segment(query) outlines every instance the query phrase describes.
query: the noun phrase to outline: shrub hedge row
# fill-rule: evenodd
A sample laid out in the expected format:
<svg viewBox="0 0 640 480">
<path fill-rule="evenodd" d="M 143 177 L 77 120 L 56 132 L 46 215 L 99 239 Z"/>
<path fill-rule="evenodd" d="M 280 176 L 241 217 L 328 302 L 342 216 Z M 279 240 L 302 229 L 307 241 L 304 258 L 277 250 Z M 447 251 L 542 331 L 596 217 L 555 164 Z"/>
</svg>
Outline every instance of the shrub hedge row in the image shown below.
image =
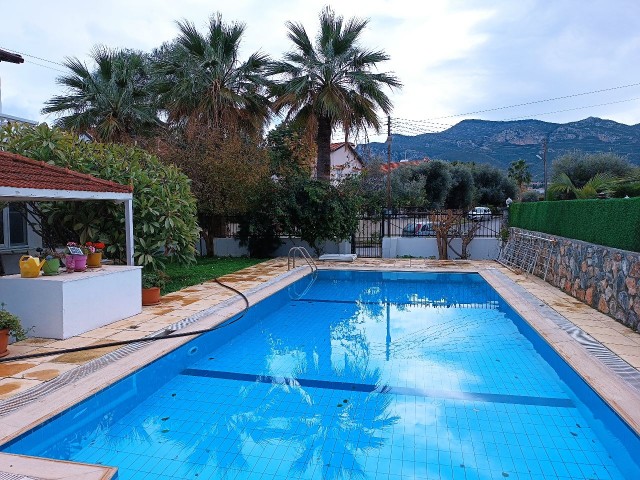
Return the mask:
<svg viewBox="0 0 640 480">
<path fill-rule="evenodd" d="M 631 251 L 640 252 L 640 197 L 623 199 L 552 201 L 512 204 L 509 208 L 509 226 L 542 232 L 592 243 Z"/>
</svg>

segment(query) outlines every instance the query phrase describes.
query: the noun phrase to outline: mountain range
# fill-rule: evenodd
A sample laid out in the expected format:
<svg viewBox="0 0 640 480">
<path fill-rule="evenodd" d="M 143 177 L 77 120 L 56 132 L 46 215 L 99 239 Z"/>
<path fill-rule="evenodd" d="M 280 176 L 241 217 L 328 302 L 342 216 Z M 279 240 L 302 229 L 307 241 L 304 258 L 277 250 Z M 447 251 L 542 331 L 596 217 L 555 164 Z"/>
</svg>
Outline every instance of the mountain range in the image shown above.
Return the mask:
<svg viewBox="0 0 640 480">
<path fill-rule="evenodd" d="M 543 162 L 537 156 L 543 157 L 543 144 L 547 141 L 547 168 L 550 176 L 552 160 L 566 153 L 578 150 L 587 153 L 611 152 L 624 157 L 636 165 L 640 165 L 640 124 L 631 126 L 604 119 L 590 117 L 579 121 L 562 124 L 533 120 L 501 121 L 473 120 L 464 120 L 446 130 L 436 133 L 428 133 L 412 136 L 392 134 L 392 161 L 412 160 L 426 158 L 465 162 L 488 163 L 506 171 L 511 162 L 520 159 L 526 160 L 535 180 L 542 180 Z M 373 142 L 359 148 L 365 153 L 368 148 L 372 154 L 387 159 L 387 144 Z"/>
</svg>

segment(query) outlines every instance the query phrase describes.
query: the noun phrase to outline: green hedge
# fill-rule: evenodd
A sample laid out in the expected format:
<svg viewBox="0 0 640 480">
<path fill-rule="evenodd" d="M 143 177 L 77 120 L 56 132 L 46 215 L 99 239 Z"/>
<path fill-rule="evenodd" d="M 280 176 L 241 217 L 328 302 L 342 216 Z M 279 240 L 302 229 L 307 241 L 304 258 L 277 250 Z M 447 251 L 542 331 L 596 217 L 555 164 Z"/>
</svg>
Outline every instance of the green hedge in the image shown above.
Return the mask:
<svg viewBox="0 0 640 480">
<path fill-rule="evenodd" d="M 592 243 L 631 251 L 640 252 L 640 197 L 625 199 L 609 199 L 554 201 L 512 204 L 509 208 L 509 226 L 547 233 Z"/>
</svg>

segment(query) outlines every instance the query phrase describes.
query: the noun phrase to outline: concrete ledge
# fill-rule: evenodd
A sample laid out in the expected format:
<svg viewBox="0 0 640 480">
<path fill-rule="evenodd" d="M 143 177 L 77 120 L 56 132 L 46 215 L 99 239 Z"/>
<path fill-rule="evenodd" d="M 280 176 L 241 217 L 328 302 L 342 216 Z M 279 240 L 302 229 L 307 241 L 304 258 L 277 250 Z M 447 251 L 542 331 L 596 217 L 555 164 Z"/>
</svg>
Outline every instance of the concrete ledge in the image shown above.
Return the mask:
<svg viewBox="0 0 640 480">
<path fill-rule="evenodd" d="M 36 278 L 22 278 L 18 275 L 0 277 L 0 287 L 7 310 L 19 317 L 25 329 L 32 329 L 30 335 L 44 338 L 65 339 L 137 314 L 142 311 L 141 296 L 141 267 L 129 266 L 103 266 L 98 269 L 89 269 L 85 272 L 65 273 L 55 276 L 40 276 Z"/>
<path fill-rule="evenodd" d="M 55 460 L 12 454 L 0 453 L 0 478 L 8 480 L 62 480 L 109 480 L 116 477 L 118 468 L 105 466 Z"/>
</svg>

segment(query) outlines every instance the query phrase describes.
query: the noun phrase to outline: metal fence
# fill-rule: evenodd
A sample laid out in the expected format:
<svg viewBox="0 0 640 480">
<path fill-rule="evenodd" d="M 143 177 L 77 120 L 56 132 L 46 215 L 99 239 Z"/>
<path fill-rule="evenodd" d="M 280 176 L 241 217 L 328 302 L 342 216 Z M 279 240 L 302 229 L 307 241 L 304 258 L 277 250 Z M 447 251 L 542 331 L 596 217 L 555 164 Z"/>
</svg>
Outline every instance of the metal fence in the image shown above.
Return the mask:
<svg viewBox="0 0 640 480">
<path fill-rule="evenodd" d="M 459 236 L 473 232 L 475 237 L 494 238 L 499 237 L 504 224 L 503 214 L 496 214 L 472 218 L 465 212 L 454 213 L 441 211 L 429 211 L 389 215 L 382 213 L 376 216 L 361 216 L 358 221 L 358 225 L 351 238 L 351 251 L 360 257 L 373 258 L 382 258 L 382 238 L 387 237 L 416 237 L 421 238 L 436 237 L 436 228 L 445 221 L 451 224 L 449 231 L 449 237 Z M 224 227 L 218 235 L 228 238 L 237 238 L 240 222 L 239 217 L 228 217 L 223 220 Z M 281 237 L 299 237 L 299 232 L 280 232 Z"/>
<path fill-rule="evenodd" d="M 453 214 L 442 211 L 430 211 L 426 212 L 416 212 L 404 214 L 384 215 L 383 219 L 384 225 L 384 236 L 391 237 L 418 237 L 422 236 L 429 237 L 436 237 L 436 227 L 446 221 L 453 222 L 450 231 L 450 236 L 457 236 L 475 230 L 475 237 L 495 238 L 499 236 L 503 225 L 503 217 L 502 213 L 472 218 L 466 213 L 458 212 Z"/>
</svg>

